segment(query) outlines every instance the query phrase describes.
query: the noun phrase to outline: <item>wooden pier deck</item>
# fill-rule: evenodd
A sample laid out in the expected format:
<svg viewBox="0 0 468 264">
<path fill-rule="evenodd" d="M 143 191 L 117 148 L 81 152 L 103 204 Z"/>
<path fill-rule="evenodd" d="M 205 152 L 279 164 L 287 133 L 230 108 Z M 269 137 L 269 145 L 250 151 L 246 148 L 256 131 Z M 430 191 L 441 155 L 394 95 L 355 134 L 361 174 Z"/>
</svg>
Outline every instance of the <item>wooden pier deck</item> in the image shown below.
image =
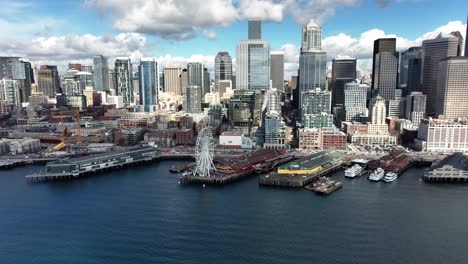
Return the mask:
<svg viewBox="0 0 468 264">
<path fill-rule="evenodd" d="M 326 176 L 326 175 L 334 172 L 341 169 L 343 164 L 344 163 L 340 162 L 330 167 L 324 169 L 314 174 L 307 174 L 303 175 L 297 174 L 279 174 L 275 172 L 269 174 L 261 177 L 259 180 L 259 184 L 262 186 L 280 187 L 295 188 L 302 188 L 322 176 Z"/>
</svg>

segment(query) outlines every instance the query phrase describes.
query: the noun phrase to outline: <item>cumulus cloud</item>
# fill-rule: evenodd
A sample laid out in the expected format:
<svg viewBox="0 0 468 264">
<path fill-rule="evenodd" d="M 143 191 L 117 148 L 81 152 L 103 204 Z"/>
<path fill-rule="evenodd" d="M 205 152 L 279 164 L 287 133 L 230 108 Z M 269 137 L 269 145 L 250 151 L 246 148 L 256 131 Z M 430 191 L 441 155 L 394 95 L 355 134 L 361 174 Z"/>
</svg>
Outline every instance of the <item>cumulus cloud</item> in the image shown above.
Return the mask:
<svg viewBox="0 0 468 264">
<path fill-rule="evenodd" d="M 177 40 L 189 39 L 201 34 L 212 38 L 213 34 L 205 35 L 206 30 L 222 27 L 226 27 L 237 21 L 259 16 L 266 21 L 281 22 L 286 14 L 293 15 L 296 21 L 302 25 L 313 19 L 319 23 L 323 23 L 325 19 L 334 14 L 336 9 L 357 4 L 360 0 L 316 0 L 312 1 L 298 0 L 208 0 L 201 2 L 197 0 L 162 0 L 158 1 L 138 0 L 85 0 L 84 5 L 89 8 L 96 9 L 101 16 L 111 18 L 115 29 L 125 32 L 132 32 L 156 35 L 166 39 Z"/>
<path fill-rule="evenodd" d="M 403 51 L 414 46 L 421 46 L 423 40 L 436 38 L 439 33 L 447 34 L 455 31 L 459 31 L 465 39 L 466 29 L 466 25 L 459 21 L 452 21 L 444 25 L 422 35 L 413 40 L 398 36 L 394 34 L 388 34 L 382 30 L 378 29 L 371 29 L 362 33 L 361 35 L 355 37 L 344 33 L 324 38 L 322 42 L 323 50 L 327 52 L 327 56 L 329 61 L 335 58 L 356 58 L 358 61 L 357 66 L 360 71 L 364 73 L 371 73 L 372 65 L 373 44 L 376 39 L 381 38 L 393 37 L 397 39 L 397 51 Z M 285 66 L 286 78 L 297 73 L 298 66 L 299 48 L 292 44 L 285 44 L 279 49 L 285 52 Z"/>
<path fill-rule="evenodd" d="M 328 59 L 350 57 L 358 59 L 358 65 L 361 71 L 370 73 L 372 65 L 373 41 L 379 38 L 386 38 L 391 37 L 396 38 L 397 48 L 398 51 L 403 51 L 414 46 L 420 46 L 423 40 L 435 38 L 440 33 L 445 33 L 447 34 L 454 31 L 459 31 L 465 38 L 466 26 L 460 21 L 452 21 L 440 27 L 439 27 L 432 31 L 428 32 L 413 40 L 398 36 L 394 34 L 388 34 L 382 30 L 378 29 L 372 29 L 362 33 L 360 36 L 356 37 L 343 33 L 325 38 L 322 42 L 323 48 L 327 53 Z"/>
</svg>

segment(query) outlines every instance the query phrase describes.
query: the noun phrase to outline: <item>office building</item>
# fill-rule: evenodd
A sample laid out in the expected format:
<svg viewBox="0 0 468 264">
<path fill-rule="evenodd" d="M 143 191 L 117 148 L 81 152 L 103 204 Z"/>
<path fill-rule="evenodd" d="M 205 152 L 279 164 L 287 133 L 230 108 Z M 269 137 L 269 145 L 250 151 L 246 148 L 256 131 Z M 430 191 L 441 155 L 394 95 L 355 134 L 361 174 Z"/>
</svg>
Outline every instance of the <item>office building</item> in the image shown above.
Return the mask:
<svg viewBox="0 0 468 264">
<path fill-rule="evenodd" d="M 140 64 L 138 68 L 139 82 L 139 103 L 143 108 L 144 112 L 152 112 L 156 111 L 158 103 L 159 85 L 159 77 L 158 64 L 154 58 L 141 58 Z"/>
<path fill-rule="evenodd" d="M 465 118 L 468 117 L 468 57 L 451 57 L 444 59 L 439 63 L 438 78 L 436 98 L 436 109 L 435 116 L 443 115 L 447 119 Z"/>
<path fill-rule="evenodd" d="M 236 50 L 236 89 L 243 90 L 249 89 L 254 90 L 266 90 L 270 88 L 270 47 L 268 43 L 261 39 L 261 21 L 257 20 L 249 20 L 249 39 L 239 41 Z"/>
<path fill-rule="evenodd" d="M 298 93 L 299 101 L 299 105 L 303 105 L 303 94 L 310 90 L 317 88 L 325 91 L 326 71 L 326 66 L 327 60 L 326 53 L 322 51 L 321 42 L 322 29 L 315 23 L 311 20 L 309 24 L 302 29 L 302 40 L 301 51 L 299 59 L 299 82 L 298 86 L 299 88 Z M 301 112 L 302 117 L 304 113 Z"/>
<path fill-rule="evenodd" d="M 272 87 L 278 89 L 278 91 L 284 91 L 284 52 L 279 51 L 278 51 L 271 52 L 270 62 L 271 64 L 270 71 L 270 75 L 272 82 Z"/>
<path fill-rule="evenodd" d="M 232 79 L 232 59 L 228 52 L 218 52 L 218 53 L 215 58 L 215 77 L 214 92 L 220 92 L 219 82 L 222 81 L 231 81 Z"/>
<path fill-rule="evenodd" d="M 204 68 L 203 71 L 203 85 L 202 96 L 203 96 L 211 92 L 211 83 L 210 74 L 208 70 L 208 68 Z"/>
<path fill-rule="evenodd" d="M 436 112 L 437 98 L 437 80 L 440 61 L 448 57 L 456 56 L 460 56 L 459 52 L 459 38 L 452 35 L 447 35 L 440 33 L 435 39 L 425 40 L 422 45 L 424 57 L 423 58 L 422 92 L 427 95 L 426 113 L 430 116 L 434 116 Z"/>
<path fill-rule="evenodd" d="M 180 74 L 179 77 L 180 91 L 180 95 L 182 95 L 182 92 L 183 88 L 188 86 L 188 73 L 187 69 L 183 69 Z"/>
<path fill-rule="evenodd" d="M 410 94 L 414 91 L 419 91 L 421 83 L 422 65 L 422 58 L 423 56 L 422 47 L 412 47 L 405 51 L 401 53 L 400 59 L 399 72 L 399 85 L 403 92 L 403 96 L 406 96 Z"/>
<path fill-rule="evenodd" d="M 357 64 L 356 59 L 333 59 L 332 64 L 332 77 L 331 81 L 332 91 L 332 106 L 337 106 L 345 104 L 345 84 L 355 81 L 357 77 L 356 72 L 356 66 Z"/>
<path fill-rule="evenodd" d="M 201 86 L 188 86 L 183 88 L 183 110 L 189 113 L 198 113 L 202 112 L 202 90 Z"/>
<path fill-rule="evenodd" d="M 108 74 L 109 82 L 108 91 L 110 91 L 110 93 L 115 93 L 116 87 L 116 83 L 115 85 L 116 80 L 115 77 L 115 73 L 114 69 L 109 69 Z"/>
<path fill-rule="evenodd" d="M 262 22 L 261 18 L 252 18 L 248 20 L 248 39 L 251 40 L 261 39 L 262 37 Z"/>
<path fill-rule="evenodd" d="M 354 121 L 359 122 L 362 116 L 368 116 L 368 110 L 366 106 L 367 104 L 367 91 L 369 86 L 364 84 L 360 84 L 356 82 L 349 82 L 344 85 L 344 97 L 345 117 L 345 121 L 349 122 L 350 121 Z"/>
<path fill-rule="evenodd" d="M 406 119 L 410 120 L 415 126 L 418 126 L 421 121 L 425 116 L 426 110 L 426 99 L 427 101 L 426 95 L 425 95 L 421 92 L 412 92 L 411 94 L 406 97 L 406 116 L 405 114 Z"/>
<path fill-rule="evenodd" d="M 320 113 L 318 114 L 305 114 L 303 118 L 303 122 L 304 128 L 329 128 L 333 127 L 333 115 L 328 113 Z"/>
<path fill-rule="evenodd" d="M 130 58 L 121 57 L 116 59 L 115 64 L 114 73 L 115 71 L 115 78 L 116 92 L 115 90 L 117 96 L 122 96 L 123 102 L 124 107 L 134 106 L 134 89 L 133 85 L 132 66 Z"/>
<path fill-rule="evenodd" d="M 387 38 L 385 39 L 379 39 L 375 40 L 374 44 L 373 63 L 373 81 L 372 85 L 373 91 L 373 95 L 378 95 L 382 96 L 386 101 L 390 100 L 395 99 L 395 89 L 397 88 L 398 66 L 398 61 L 399 57 L 396 51 L 396 38 Z"/>
<path fill-rule="evenodd" d="M 107 58 L 102 55 L 97 55 L 99 56 L 94 56 L 93 60 L 94 66 L 94 90 L 99 91 L 108 91 L 109 87 L 109 73 L 108 75 L 109 70 Z"/>
<path fill-rule="evenodd" d="M 451 152 L 468 152 L 468 124 L 466 120 L 445 120 L 428 118 L 430 119 L 423 119 L 419 126 L 418 133 L 418 137 L 415 142 L 421 150 L 431 152 L 440 152 L 444 153 Z"/>
<path fill-rule="evenodd" d="M 216 128 L 217 127 L 222 124 L 223 118 L 223 108 L 221 104 L 210 104 L 208 111 L 208 126 Z"/>
<path fill-rule="evenodd" d="M 179 67 L 173 66 L 167 66 L 163 69 L 164 83 L 164 92 L 169 93 L 171 93 L 175 95 L 182 95 L 180 81 L 180 77 L 179 77 L 182 71 L 183 70 Z"/>
<path fill-rule="evenodd" d="M 60 81 L 57 66 L 51 65 L 42 65 L 38 71 L 37 70 L 38 86 L 38 91 L 50 97 L 55 97 L 56 93 L 61 91 L 60 90 Z"/>
<path fill-rule="evenodd" d="M 373 99 L 373 102 L 371 112 L 371 122 L 368 129 L 369 133 L 371 134 L 388 133 L 388 128 L 386 122 L 387 112 L 385 99 L 380 96 L 378 96 Z"/>
<path fill-rule="evenodd" d="M 92 65 L 81 65 L 81 67 L 82 71 L 86 72 L 93 73 L 93 70 Z"/>
<path fill-rule="evenodd" d="M 302 94 L 303 98 L 303 102 L 301 107 L 303 115 L 310 114 L 317 114 L 326 113 L 331 114 L 331 93 L 327 91 L 323 91 L 318 88 L 313 90 L 310 90 Z"/>
</svg>

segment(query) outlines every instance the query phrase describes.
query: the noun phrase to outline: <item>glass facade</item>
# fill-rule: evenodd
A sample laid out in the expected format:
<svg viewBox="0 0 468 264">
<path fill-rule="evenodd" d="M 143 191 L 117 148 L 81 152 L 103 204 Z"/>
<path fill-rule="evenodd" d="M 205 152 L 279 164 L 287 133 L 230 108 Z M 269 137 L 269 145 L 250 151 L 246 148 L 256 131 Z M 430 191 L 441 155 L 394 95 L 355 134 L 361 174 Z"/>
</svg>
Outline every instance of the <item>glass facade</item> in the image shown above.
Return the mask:
<svg viewBox="0 0 468 264">
<path fill-rule="evenodd" d="M 150 112 L 153 106 L 157 105 L 158 101 L 157 97 L 158 97 L 159 78 L 157 67 L 157 62 L 153 59 L 144 60 L 142 59 L 138 68 L 139 72 L 139 91 L 140 105 L 142 105 L 145 112 Z"/>
<path fill-rule="evenodd" d="M 269 47 L 264 47 L 261 45 L 255 44 L 251 44 L 249 50 L 249 89 L 256 90 L 265 90 L 269 89 L 270 77 L 270 51 Z"/>
</svg>

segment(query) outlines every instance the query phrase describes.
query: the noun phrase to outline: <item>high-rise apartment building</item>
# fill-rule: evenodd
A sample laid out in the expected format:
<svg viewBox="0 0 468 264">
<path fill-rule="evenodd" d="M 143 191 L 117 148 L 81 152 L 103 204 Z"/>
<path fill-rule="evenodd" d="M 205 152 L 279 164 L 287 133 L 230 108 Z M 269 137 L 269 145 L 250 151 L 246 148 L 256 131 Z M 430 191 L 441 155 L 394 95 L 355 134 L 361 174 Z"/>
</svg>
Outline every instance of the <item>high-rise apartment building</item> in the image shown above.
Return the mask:
<svg viewBox="0 0 468 264">
<path fill-rule="evenodd" d="M 438 78 L 436 97 L 436 109 L 435 116 L 443 115 L 446 119 L 467 118 L 468 116 L 468 57 L 451 57 L 444 59 L 439 63 Z"/>
<path fill-rule="evenodd" d="M 445 35 L 440 33 L 435 39 L 425 40 L 422 45 L 424 54 L 423 61 L 422 88 L 422 92 L 427 95 L 426 113 L 430 116 L 435 115 L 437 102 L 437 80 L 440 61 L 448 57 L 457 56 L 461 56 L 458 52 L 460 43 L 459 38 L 453 35 Z"/>
<path fill-rule="evenodd" d="M 228 52 L 218 52 L 218 53 L 215 58 L 215 77 L 214 92 L 219 92 L 219 81 L 223 80 L 227 80 L 231 81 L 232 79 L 232 59 Z"/>
<path fill-rule="evenodd" d="M 20 86 L 19 81 L 17 80 L 7 79 L 5 78 L 0 80 L 0 100 L 2 100 L 6 102 L 11 105 L 13 105 L 17 107 L 21 107 Z"/>
<path fill-rule="evenodd" d="M 182 71 L 182 69 L 178 67 L 174 66 L 166 66 L 163 71 L 164 81 L 164 91 L 168 93 L 171 93 L 175 95 L 182 95 L 180 81 L 180 77 L 179 77 Z"/>
<path fill-rule="evenodd" d="M 132 66 L 130 58 L 122 57 L 118 57 L 115 62 L 115 66 L 114 70 L 115 74 L 116 96 L 122 96 L 123 102 L 124 107 L 134 106 L 134 92 L 132 72 Z"/>
<path fill-rule="evenodd" d="M 308 91 L 303 93 L 301 109 L 302 115 L 301 117 L 304 121 L 306 115 L 319 115 L 323 113 L 330 114 L 331 112 L 331 93 L 327 91 L 323 91 L 318 88 L 317 89 Z"/>
<path fill-rule="evenodd" d="M 109 70 L 107 58 L 102 55 L 96 55 L 98 56 L 94 56 L 93 60 L 94 66 L 94 90 L 99 91 L 108 91 L 109 89 Z"/>
<path fill-rule="evenodd" d="M 154 58 L 141 58 L 140 64 L 138 68 L 139 82 L 139 103 L 143 108 L 144 112 L 153 112 L 157 110 L 158 101 L 159 83 L 159 77 L 158 64 Z"/>
<path fill-rule="evenodd" d="M 398 53 L 394 50 L 396 50 L 396 38 L 388 38 L 386 39 L 378 39 L 374 41 L 373 74 L 372 78 L 374 83 L 372 83 L 374 95 L 378 94 L 388 101 L 389 100 L 395 99 L 395 90 L 397 87 L 398 65 Z"/>
<path fill-rule="evenodd" d="M 271 52 L 270 64 L 270 75 L 272 82 L 272 87 L 278 89 L 278 91 L 283 91 L 284 89 L 284 52 L 280 51 L 273 51 L 275 52 Z"/>
</svg>

